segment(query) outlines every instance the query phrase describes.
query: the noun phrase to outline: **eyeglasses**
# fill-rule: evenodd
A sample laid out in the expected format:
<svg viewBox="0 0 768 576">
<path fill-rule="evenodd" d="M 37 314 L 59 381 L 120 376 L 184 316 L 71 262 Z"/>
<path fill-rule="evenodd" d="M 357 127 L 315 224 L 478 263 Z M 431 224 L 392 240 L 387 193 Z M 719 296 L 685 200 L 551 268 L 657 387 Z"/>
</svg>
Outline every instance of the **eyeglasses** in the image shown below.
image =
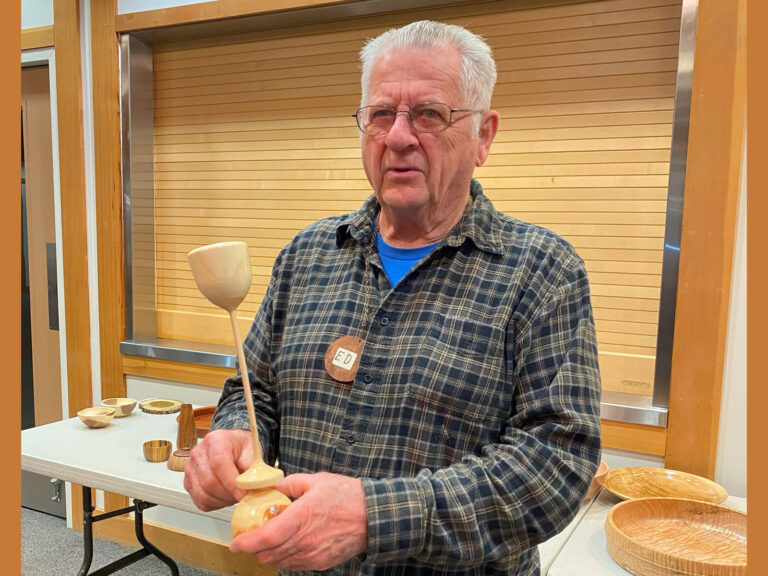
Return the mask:
<svg viewBox="0 0 768 576">
<path fill-rule="evenodd" d="M 448 104 L 433 102 L 425 102 L 416 104 L 405 110 L 400 110 L 387 106 L 366 106 L 359 108 L 354 115 L 361 132 L 371 135 L 379 135 L 388 133 L 394 124 L 398 114 L 406 114 L 413 131 L 421 133 L 432 133 L 446 130 L 452 123 L 454 113 L 479 113 L 483 110 L 463 109 L 452 109 Z"/>
</svg>

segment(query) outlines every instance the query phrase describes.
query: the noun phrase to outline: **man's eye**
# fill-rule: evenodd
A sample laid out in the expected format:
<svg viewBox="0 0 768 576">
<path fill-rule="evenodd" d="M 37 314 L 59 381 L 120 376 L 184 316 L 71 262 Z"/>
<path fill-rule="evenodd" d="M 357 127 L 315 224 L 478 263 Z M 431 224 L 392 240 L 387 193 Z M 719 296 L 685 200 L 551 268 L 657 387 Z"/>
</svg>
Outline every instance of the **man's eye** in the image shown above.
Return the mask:
<svg viewBox="0 0 768 576">
<path fill-rule="evenodd" d="M 370 115 L 371 119 L 387 118 L 393 115 L 394 111 L 390 109 L 376 109 L 371 111 Z"/>
<path fill-rule="evenodd" d="M 423 117 L 432 119 L 441 117 L 440 116 L 440 115 L 436 110 L 432 109 L 423 109 L 419 111 L 419 113 Z"/>
</svg>

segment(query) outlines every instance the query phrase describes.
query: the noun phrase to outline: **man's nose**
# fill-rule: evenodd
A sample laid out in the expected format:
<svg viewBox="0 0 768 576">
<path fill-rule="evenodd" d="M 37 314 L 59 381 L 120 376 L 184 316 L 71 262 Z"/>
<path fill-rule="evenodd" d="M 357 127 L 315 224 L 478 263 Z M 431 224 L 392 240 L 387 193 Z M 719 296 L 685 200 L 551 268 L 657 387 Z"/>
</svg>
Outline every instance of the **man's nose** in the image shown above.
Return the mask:
<svg viewBox="0 0 768 576">
<path fill-rule="evenodd" d="M 416 137 L 410 122 L 408 111 L 403 110 L 396 113 L 392 126 L 386 137 L 385 142 L 388 147 L 397 150 L 401 150 L 418 144 L 418 140 Z"/>
</svg>

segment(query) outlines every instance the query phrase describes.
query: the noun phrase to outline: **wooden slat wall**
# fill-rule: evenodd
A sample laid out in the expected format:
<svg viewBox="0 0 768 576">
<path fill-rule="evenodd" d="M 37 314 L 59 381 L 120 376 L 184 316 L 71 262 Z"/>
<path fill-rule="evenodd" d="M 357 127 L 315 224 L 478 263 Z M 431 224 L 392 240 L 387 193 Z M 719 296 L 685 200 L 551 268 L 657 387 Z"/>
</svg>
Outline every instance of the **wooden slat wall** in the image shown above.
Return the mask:
<svg viewBox="0 0 768 576">
<path fill-rule="evenodd" d="M 493 47 L 500 73 L 492 106 L 501 113 L 501 127 L 487 164 L 475 173 L 496 206 L 518 218 L 548 227 L 570 240 L 585 260 L 591 281 L 605 389 L 649 395 L 652 391 L 680 16 L 680 0 L 606 0 L 515 11 L 513 2 L 467 5 L 336 23 L 155 45 L 155 194 L 158 330 L 159 337 L 232 343 L 228 319 L 199 295 L 186 262 L 186 252 L 196 246 L 238 238 L 250 244 L 254 277 L 252 292 L 239 310 L 244 331 L 261 301 L 277 251 L 300 229 L 322 217 L 355 210 L 371 191 L 361 166 L 357 127 L 350 115 L 360 103 L 358 51 L 364 40 L 390 27 L 426 17 L 461 24 L 484 36 Z"/>
</svg>

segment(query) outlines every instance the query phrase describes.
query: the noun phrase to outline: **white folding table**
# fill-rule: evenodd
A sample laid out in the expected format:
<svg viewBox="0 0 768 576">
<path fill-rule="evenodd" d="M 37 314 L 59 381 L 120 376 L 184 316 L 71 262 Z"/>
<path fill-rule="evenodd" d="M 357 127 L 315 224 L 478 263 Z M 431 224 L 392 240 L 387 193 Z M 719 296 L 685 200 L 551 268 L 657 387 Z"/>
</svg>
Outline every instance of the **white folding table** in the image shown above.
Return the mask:
<svg viewBox="0 0 768 576">
<path fill-rule="evenodd" d="M 173 576 L 178 576 L 178 569 L 174 561 L 146 539 L 143 532 L 143 511 L 152 506 L 161 505 L 230 522 L 234 506 L 208 513 L 199 510 L 183 487 L 183 473 L 168 469 L 165 462 L 150 463 L 143 457 L 143 442 L 151 440 L 162 439 L 171 441 L 175 447 L 177 432 L 177 414 L 160 415 L 143 413 L 137 408 L 131 415 L 121 418 L 114 418 L 106 428 L 88 429 L 77 417 L 25 430 L 21 434 L 21 469 L 83 485 L 83 515 L 84 559 L 77 576 L 88 576 L 93 552 L 92 523 L 133 511 L 136 536 L 142 547 L 135 552 L 95 571 L 89 576 L 106 576 L 153 553 L 169 567 Z M 133 499 L 133 506 L 94 516 L 91 497 L 91 488 L 128 496 Z"/>
</svg>

